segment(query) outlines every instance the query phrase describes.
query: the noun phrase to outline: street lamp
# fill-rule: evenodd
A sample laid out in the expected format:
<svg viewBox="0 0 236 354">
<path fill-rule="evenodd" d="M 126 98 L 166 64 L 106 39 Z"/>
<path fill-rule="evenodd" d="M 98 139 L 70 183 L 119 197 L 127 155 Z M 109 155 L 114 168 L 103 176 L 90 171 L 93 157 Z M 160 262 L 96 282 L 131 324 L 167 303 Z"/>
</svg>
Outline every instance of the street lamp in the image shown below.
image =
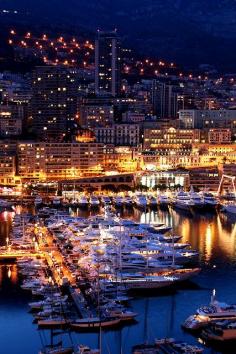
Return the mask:
<svg viewBox="0 0 236 354">
<path fill-rule="evenodd" d="M 6 237 L 6 241 L 7 251 L 9 248 L 9 237 Z"/>
</svg>

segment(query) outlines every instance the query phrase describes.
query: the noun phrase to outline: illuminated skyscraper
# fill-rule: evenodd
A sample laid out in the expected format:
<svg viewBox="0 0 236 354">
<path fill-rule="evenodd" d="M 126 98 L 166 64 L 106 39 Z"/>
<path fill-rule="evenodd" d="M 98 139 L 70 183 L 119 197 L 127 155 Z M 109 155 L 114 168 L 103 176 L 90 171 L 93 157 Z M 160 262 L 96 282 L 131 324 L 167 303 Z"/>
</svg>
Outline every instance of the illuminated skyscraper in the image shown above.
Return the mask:
<svg viewBox="0 0 236 354">
<path fill-rule="evenodd" d="M 120 95 L 121 83 L 121 79 L 120 75 L 121 67 L 121 56 L 120 42 L 116 31 L 108 32 L 102 32 L 98 31 L 97 38 L 95 42 L 95 88 L 96 94 L 101 95 L 111 95 L 114 97 Z"/>
<path fill-rule="evenodd" d="M 61 141 L 71 124 L 75 118 L 77 106 L 76 77 L 74 73 L 64 68 L 53 66 L 47 66 L 43 67 L 37 67 L 33 73 L 32 82 L 32 98 L 31 102 L 32 124 L 33 131 L 41 140 L 48 139 Z"/>
</svg>

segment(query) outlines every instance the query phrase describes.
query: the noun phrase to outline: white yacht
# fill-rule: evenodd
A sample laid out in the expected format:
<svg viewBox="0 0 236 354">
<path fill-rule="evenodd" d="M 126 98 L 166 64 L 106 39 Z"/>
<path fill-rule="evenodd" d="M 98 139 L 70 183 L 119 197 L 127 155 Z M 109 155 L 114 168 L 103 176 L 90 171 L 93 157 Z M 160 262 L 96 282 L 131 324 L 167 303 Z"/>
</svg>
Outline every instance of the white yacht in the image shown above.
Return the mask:
<svg viewBox="0 0 236 354">
<path fill-rule="evenodd" d="M 165 272 L 156 273 L 147 275 L 140 273 L 122 273 L 121 277 L 118 276 L 116 279 L 112 280 L 112 283 L 116 285 L 119 284 L 125 285 L 128 290 L 137 289 L 157 289 L 161 288 L 168 287 L 178 282 L 184 281 L 195 275 L 199 274 L 200 270 L 198 267 L 194 269 L 181 269 L 169 270 Z"/>
<path fill-rule="evenodd" d="M 199 193 L 195 192 L 193 188 L 191 187 L 189 194 L 190 199 L 192 206 L 193 209 L 202 209 L 204 206 L 204 202 L 201 195 Z"/>
<path fill-rule="evenodd" d="M 211 323 L 213 323 L 219 320 L 236 320 L 236 305 L 230 305 L 217 301 L 215 297 L 215 291 L 214 291 L 209 305 L 200 307 L 201 308 L 197 309 L 195 314 L 190 316 L 186 319 L 182 325 L 186 330 L 196 331 L 203 328 L 207 326 Z"/>
<path fill-rule="evenodd" d="M 192 203 L 189 193 L 183 191 L 179 191 L 181 192 L 178 192 L 173 200 L 173 206 L 178 209 L 186 211 L 191 211 Z"/>
</svg>

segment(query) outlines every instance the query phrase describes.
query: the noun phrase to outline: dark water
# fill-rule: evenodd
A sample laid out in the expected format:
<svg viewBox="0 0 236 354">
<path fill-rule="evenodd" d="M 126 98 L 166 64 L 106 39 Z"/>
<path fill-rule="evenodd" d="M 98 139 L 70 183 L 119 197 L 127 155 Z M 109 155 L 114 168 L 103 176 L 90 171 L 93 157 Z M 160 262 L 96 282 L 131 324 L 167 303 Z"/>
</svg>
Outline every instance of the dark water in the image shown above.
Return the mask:
<svg viewBox="0 0 236 354">
<path fill-rule="evenodd" d="M 197 339 L 182 331 L 180 324 L 201 305 L 209 303 L 212 290 L 216 289 L 217 299 L 231 303 L 236 303 L 236 225 L 234 221 L 229 219 L 224 215 L 212 213 L 206 214 L 196 214 L 192 217 L 173 211 L 153 211 L 145 213 L 136 210 L 132 211 L 126 211 L 124 216 L 147 222 L 152 221 L 165 223 L 172 226 L 174 233 L 183 235 L 183 242 L 190 242 L 192 247 L 200 251 L 200 261 L 202 272 L 192 282 L 173 291 L 158 293 L 153 292 L 148 295 L 140 295 L 134 298 L 131 303 L 133 310 L 139 312 L 138 323 L 129 327 L 125 327 L 121 330 L 103 333 L 102 339 L 103 345 L 103 354 L 129 354 L 133 345 L 147 340 L 151 341 L 155 338 L 162 337 L 173 337 L 186 340 L 191 343 L 196 343 Z M 16 265 L 2 265 L 0 269 L 0 353 L 7 354 L 37 354 L 42 346 L 42 342 L 48 341 L 48 333 L 39 333 L 36 326 L 32 324 L 32 317 L 28 312 L 27 302 L 31 299 L 28 294 L 20 290 Z M 65 344 L 70 344 L 71 339 L 74 343 L 88 344 L 93 347 L 98 347 L 98 334 L 72 334 L 72 339 L 66 334 L 63 339 Z M 0 235 L 2 244 L 9 231 L 9 221 L 6 214 L 1 216 L 0 225 Z M 205 353 L 217 353 L 210 349 L 206 349 Z M 236 349 L 232 348 L 228 353 L 236 353 Z"/>
</svg>

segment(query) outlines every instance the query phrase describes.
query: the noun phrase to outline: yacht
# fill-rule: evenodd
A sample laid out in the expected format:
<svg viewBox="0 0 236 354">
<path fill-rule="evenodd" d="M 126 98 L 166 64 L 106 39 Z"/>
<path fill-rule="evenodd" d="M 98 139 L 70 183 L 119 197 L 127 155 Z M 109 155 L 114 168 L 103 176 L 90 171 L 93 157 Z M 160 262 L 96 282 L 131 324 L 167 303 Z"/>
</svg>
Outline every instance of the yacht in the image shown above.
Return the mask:
<svg viewBox="0 0 236 354">
<path fill-rule="evenodd" d="M 201 336 L 205 341 L 210 342 L 216 343 L 231 342 L 235 342 L 236 340 L 236 320 L 217 320 L 216 322 L 212 323 L 206 328 L 202 331 Z M 235 347 L 232 343 L 232 347 L 236 348 Z"/>
<path fill-rule="evenodd" d="M 55 206 L 60 206 L 61 204 L 61 198 L 58 196 L 54 196 L 52 200 L 52 201 L 53 206 L 57 207 Z"/>
<path fill-rule="evenodd" d="M 132 354 L 147 354 L 167 353 L 182 354 L 180 353 L 198 354 L 203 353 L 204 349 L 203 348 L 180 341 L 177 341 L 173 338 L 165 338 L 161 339 L 156 339 L 154 344 L 150 344 L 144 343 L 139 345 L 135 345 L 132 350 Z"/>
<path fill-rule="evenodd" d="M 71 323 L 70 325 L 73 330 L 90 329 L 95 329 L 112 327 L 120 324 L 121 321 L 120 318 L 116 318 L 106 317 L 102 318 L 96 317 L 87 317 L 89 318 L 78 319 Z"/>
<path fill-rule="evenodd" d="M 191 187 L 189 194 L 189 195 L 191 202 L 191 207 L 194 209 L 203 209 L 204 205 L 204 202 L 200 194 L 194 191 L 195 190 Z"/>
<path fill-rule="evenodd" d="M 190 212 L 191 210 L 192 205 L 193 205 L 191 200 L 190 197 L 189 193 L 182 191 L 181 191 L 177 193 L 175 198 L 173 200 L 173 206 L 177 209 L 178 209 Z"/>
<path fill-rule="evenodd" d="M 123 284 L 128 290 L 141 289 L 158 289 L 168 287 L 178 282 L 185 281 L 194 276 L 200 273 L 199 267 L 194 269 L 183 269 L 167 270 L 167 271 L 150 274 L 138 273 L 123 273 L 120 277 L 118 276 L 112 280 L 111 280 L 114 285 Z"/>
<path fill-rule="evenodd" d="M 60 317 L 54 317 L 41 320 L 38 321 L 38 327 L 41 328 L 48 328 L 46 329 L 52 328 L 50 329 L 54 328 L 56 329 L 64 328 L 68 326 L 68 322 L 64 317 L 58 316 Z"/>
<path fill-rule="evenodd" d="M 91 196 L 90 199 L 90 204 L 91 208 L 98 208 L 100 204 L 100 202 L 97 196 Z"/>
<path fill-rule="evenodd" d="M 111 198 L 108 196 L 103 196 L 101 197 L 101 201 L 104 207 L 105 206 L 113 204 L 111 202 Z"/>
<path fill-rule="evenodd" d="M 225 303 L 218 302 L 215 297 L 215 293 L 214 291 L 209 306 L 203 306 L 196 310 L 195 314 L 190 316 L 186 319 L 182 325 L 182 327 L 188 330 L 195 331 L 203 328 L 207 326 L 211 323 L 213 323 L 219 320 L 236 320 L 236 305 L 229 305 Z"/>
<path fill-rule="evenodd" d="M 214 209 L 218 206 L 218 202 L 216 198 L 215 198 L 213 194 L 205 192 L 203 194 L 203 198 L 204 208 L 207 209 Z"/>
<path fill-rule="evenodd" d="M 124 205 L 127 207 L 132 207 L 133 205 L 133 201 L 131 197 L 127 195 L 124 197 Z"/>
<path fill-rule="evenodd" d="M 115 207 L 122 207 L 123 206 L 123 202 L 124 202 L 122 197 L 118 196 L 117 196 L 113 199 Z"/>
<path fill-rule="evenodd" d="M 87 208 L 88 206 L 88 200 L 86 196 L 82 195 L 81 195 L 78 200 L 78 206 L 82 208 Z"/>
</svg>

